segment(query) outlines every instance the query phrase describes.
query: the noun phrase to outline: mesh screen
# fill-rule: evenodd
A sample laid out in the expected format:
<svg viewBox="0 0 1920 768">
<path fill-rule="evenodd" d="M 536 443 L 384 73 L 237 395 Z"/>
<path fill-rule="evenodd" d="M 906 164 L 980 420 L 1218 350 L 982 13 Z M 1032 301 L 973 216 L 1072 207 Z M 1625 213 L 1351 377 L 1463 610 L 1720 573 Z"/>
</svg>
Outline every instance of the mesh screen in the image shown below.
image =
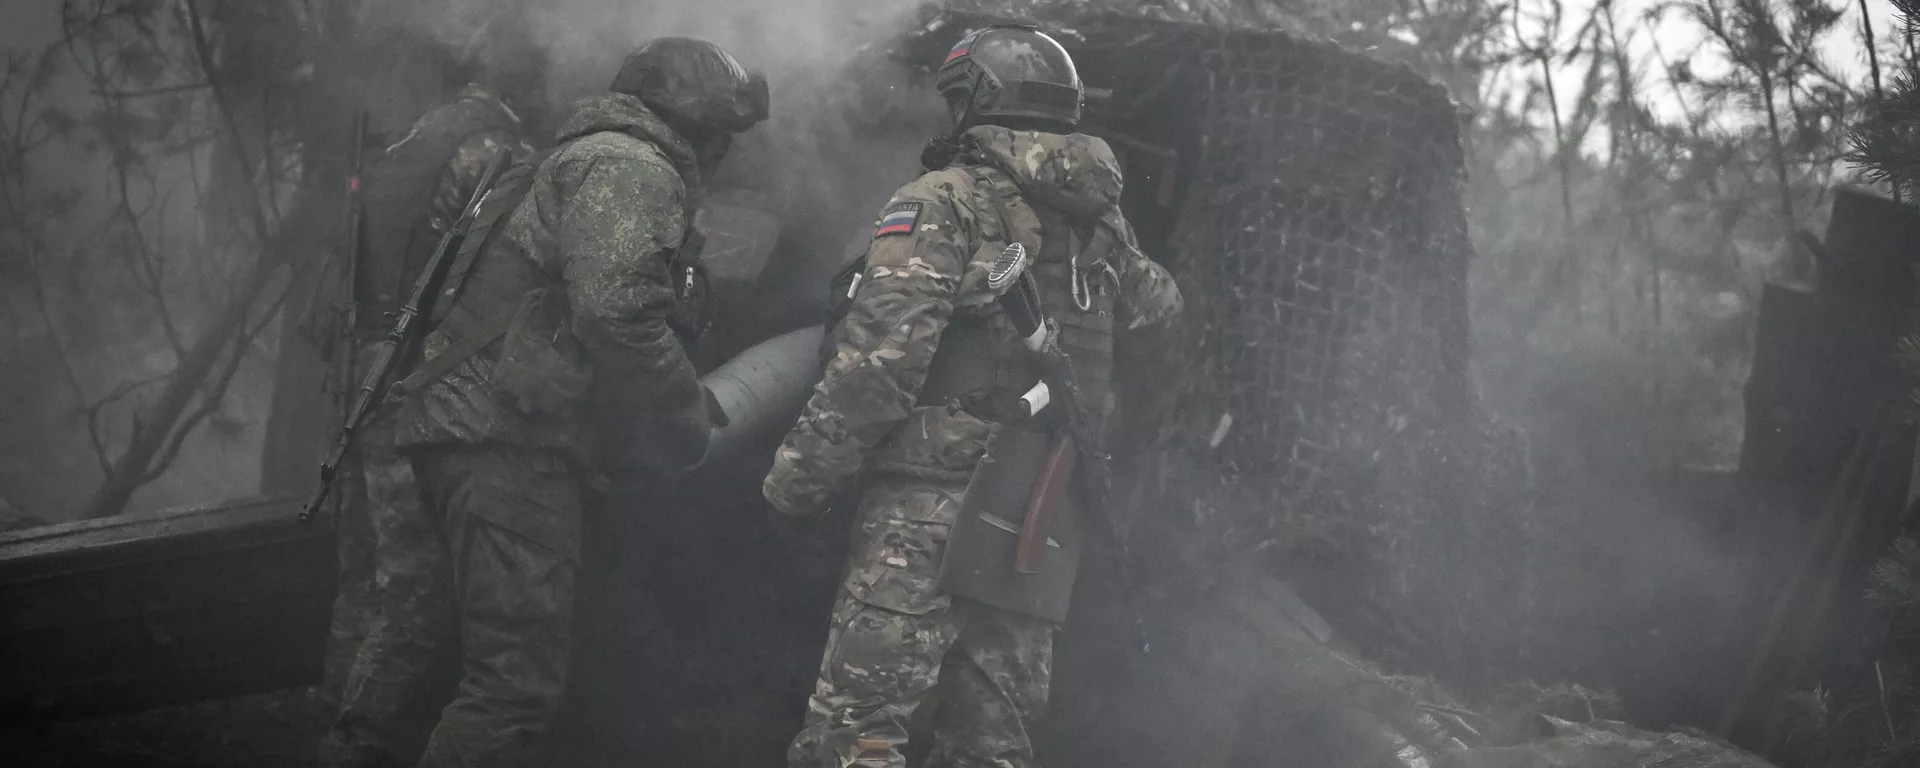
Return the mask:
<svg viewBox="0 0 1920 768">
<path fill-rule="evenodd" d="M 1220 454 L 1240 472 L 1282 473 L 1290 485 L 1300 486 L 1325 460 L 1331 403 L 1342 396 L 1340 380 L 1354 338 L 1373 332 L 1427 383 L 1401 396 L 1427 405 L 1464 404 L 1467 343 L 1464 284 L 1468 247 L 1459 208 L 1461 158 L 1453 114 L 1445 93 L 1407 70 L 1365 60 L 1334 48 L 1275 35 L 1215 34 L 1199 55 L 1209 81 L 1201 123 L 1205 141 L 1178 238 L 1184 275 L 1196 286 L 1211 332 L 1205 338 L 1214 401 L 1236 418 Z"/>
<path fill-rule="evenodd" d="M 1134 488 L 1137 553 L 1163 582 L 1206 583 L 1232 565 L 1276 551 L 1320 583 L 1321 603 L 1386 661 L 1479 670 L 1518 641 L 1512 622 L 1524 608 L 1524 465 L 1516 443 L 1478 414 L 1467 379 L 1468 329 L 1465 280 L 1471 250 L 1462 205 L 1463 157 L 1454 108 L 1443 89 L 1404 67 L 1382 63 L 1329 44 L 1284 35 L 1112 19 L 1086 28 L 1090 45 L 1105 35 L 1124 42 L 1129 56 L 1159 48 L 1187 69 L 1182 85 L 1195 99 L 1185 196 L 1165 260 L 1183 281 L 1194 343 L 1176 369 L 1193 374 L 1172 419 L 1122 449 Z"/>
</svg>

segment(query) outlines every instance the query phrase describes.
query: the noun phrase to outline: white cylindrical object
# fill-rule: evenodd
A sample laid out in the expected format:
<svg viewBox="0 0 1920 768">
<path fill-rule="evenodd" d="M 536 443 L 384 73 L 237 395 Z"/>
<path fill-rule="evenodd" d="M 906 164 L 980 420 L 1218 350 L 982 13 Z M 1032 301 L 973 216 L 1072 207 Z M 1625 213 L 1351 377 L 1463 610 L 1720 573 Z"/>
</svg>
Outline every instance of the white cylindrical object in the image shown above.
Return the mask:
<svg viewBox="0 0 1920 768">
<path fill-rule="evenodd" d="M 1036 415 L 1050 405 L 1050 389 L 1045 381 L 1040 381 L 1021 396 L 1020 401 L 1026 406 L 1027 414 L 1031 416 Z"/>
<path fill-rule="evenodd" d="M 1022 344 L 1031 351 L 1037 352 L 1041 350 L 1046 340 L 1049 330 L 1046 324 L 1042 322 L 1033 332 L 1021 340 Z"/>
<path fill-rule="evenodd" d="M 726 458 L 747 445 L 790 428 L 805 405 L 821 375 L 820 345 L 825 331 L 822 326 L 810 326 L 778 336 L 751 347 L 701 378 L 701 383 L 711 391 L 730 421 L 728 425 L 712 431 L 703 465 Z"/>
</svg>

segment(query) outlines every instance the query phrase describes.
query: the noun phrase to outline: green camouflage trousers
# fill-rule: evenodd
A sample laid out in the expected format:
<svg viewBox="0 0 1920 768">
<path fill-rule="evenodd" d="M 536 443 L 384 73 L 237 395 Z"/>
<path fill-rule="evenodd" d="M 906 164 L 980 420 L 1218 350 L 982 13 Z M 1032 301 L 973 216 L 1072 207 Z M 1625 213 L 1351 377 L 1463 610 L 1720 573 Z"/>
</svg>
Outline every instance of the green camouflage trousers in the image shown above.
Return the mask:
<svg viewBox="0 0 1920 768">
<path fill-rule="evenodd" d="M 564 690 L 571 643 L 581 515 L 579 477 L 561 456 L 547 451 L 499 446 L 462 446 L 431 449 L 413 457 L 426 502 L 445 513 L 461 654 L 461 680 L 453 701 L 442 711 L 419 765 L 423 768 L 482 768 L 544 765 L 542 750 Z"/>
<path fill-rule="evenodd" d="M 340 479 L 335 488 L 337 514 L 334 519 L 338 573 L 320 691 L 322 698 L 330 703 L 338 703 L 360 647 L 380 616 L 379 597 L 374 581 L 375 542 L 363 479 L 365 460 L 356 453 L 350 453 L 341 468 Z"/>
<path fill-rule="evenodd" d="M 1025 768 L 1034 764 L 1029 727 L 1045 708 L 1051 674 L 1053 624 L 942 594 L 937 585 L 940 564 L 965 486 L 885 476 L 875 481 L 862 499 L 853 557 L 834 610 L 827 647 L 802 730 L 789 749 L 790 768 L 903 768 L 909 725 L 921 704 L 931 701 L 934 744 L 927 765 L 942 768 Z"/>
<path fill-rule="evenodd" d="M 382 473 L 391 474 L 393 465 L 400 461 L 393 453 L 391 413 L 371 413 L 352 450 L 347 455 L 335 489 L 338 578 L 321 690 L 324 700 L 339 704 L 362 644 L 380 619 L 381 599 L 376 583 L 377 538 L 373 519 L 385 514 L 381 499 L 392 491 L 375 487 Z M 357 347 L 348 380 L 355 381 L 375 363 L 380 345 L 368 343 Z"/>
<path fill-rule="evenodd" d="M 326 764 L 341 768 L 411 764 L 431 723 L 433 670 L 454 643 L 450 596 L 451 573 L 442 536 L 442 516 L 424 504 L 411 461 L 393 449 L 391 408 L 375 412 L 363 432 L 358 456 L 374 543 L 372 557 L 378 611 L 359 645 L 341 691 L 338 719 L 322 752 Z"/>
</svg>

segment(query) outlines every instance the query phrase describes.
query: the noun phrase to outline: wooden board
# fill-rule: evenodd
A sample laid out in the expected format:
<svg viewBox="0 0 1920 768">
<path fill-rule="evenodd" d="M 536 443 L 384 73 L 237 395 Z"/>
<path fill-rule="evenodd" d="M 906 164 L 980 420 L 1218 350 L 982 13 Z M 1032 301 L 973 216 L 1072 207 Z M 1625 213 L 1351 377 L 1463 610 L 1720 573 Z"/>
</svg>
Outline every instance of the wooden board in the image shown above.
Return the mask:
<svg viewBox="0 0 1920 768">
<path fill-rule="evenodd" d="M 0 535 L 0 680 L 0 721 L 16 722 L 73 718 L 304 685 L 318 680 L 335 584 L 333 530 L 330 522 L 298 523 L 296 502 L 252 502 L 63 524 Z"/>
</svg>

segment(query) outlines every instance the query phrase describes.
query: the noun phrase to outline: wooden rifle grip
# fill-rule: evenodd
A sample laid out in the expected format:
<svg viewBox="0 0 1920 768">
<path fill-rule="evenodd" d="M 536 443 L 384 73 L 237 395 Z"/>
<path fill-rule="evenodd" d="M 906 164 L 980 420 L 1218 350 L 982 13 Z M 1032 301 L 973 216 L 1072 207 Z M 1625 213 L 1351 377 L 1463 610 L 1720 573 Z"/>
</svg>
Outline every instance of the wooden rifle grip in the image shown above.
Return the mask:
<svg viewBox="0 0 1920 768">
<path fill-rule="evenodd" d="M 1059 507 L 1066 502 L 1076 458 L 1073 436 L 1064 434 L 1055 441 L 1044 462 L 1029 500 L 1016 550 L 1015 567 L 1017 572 L 1030 575 L 1039 573 L 1046 553 L 1050 523 Z"/>
</svg>

